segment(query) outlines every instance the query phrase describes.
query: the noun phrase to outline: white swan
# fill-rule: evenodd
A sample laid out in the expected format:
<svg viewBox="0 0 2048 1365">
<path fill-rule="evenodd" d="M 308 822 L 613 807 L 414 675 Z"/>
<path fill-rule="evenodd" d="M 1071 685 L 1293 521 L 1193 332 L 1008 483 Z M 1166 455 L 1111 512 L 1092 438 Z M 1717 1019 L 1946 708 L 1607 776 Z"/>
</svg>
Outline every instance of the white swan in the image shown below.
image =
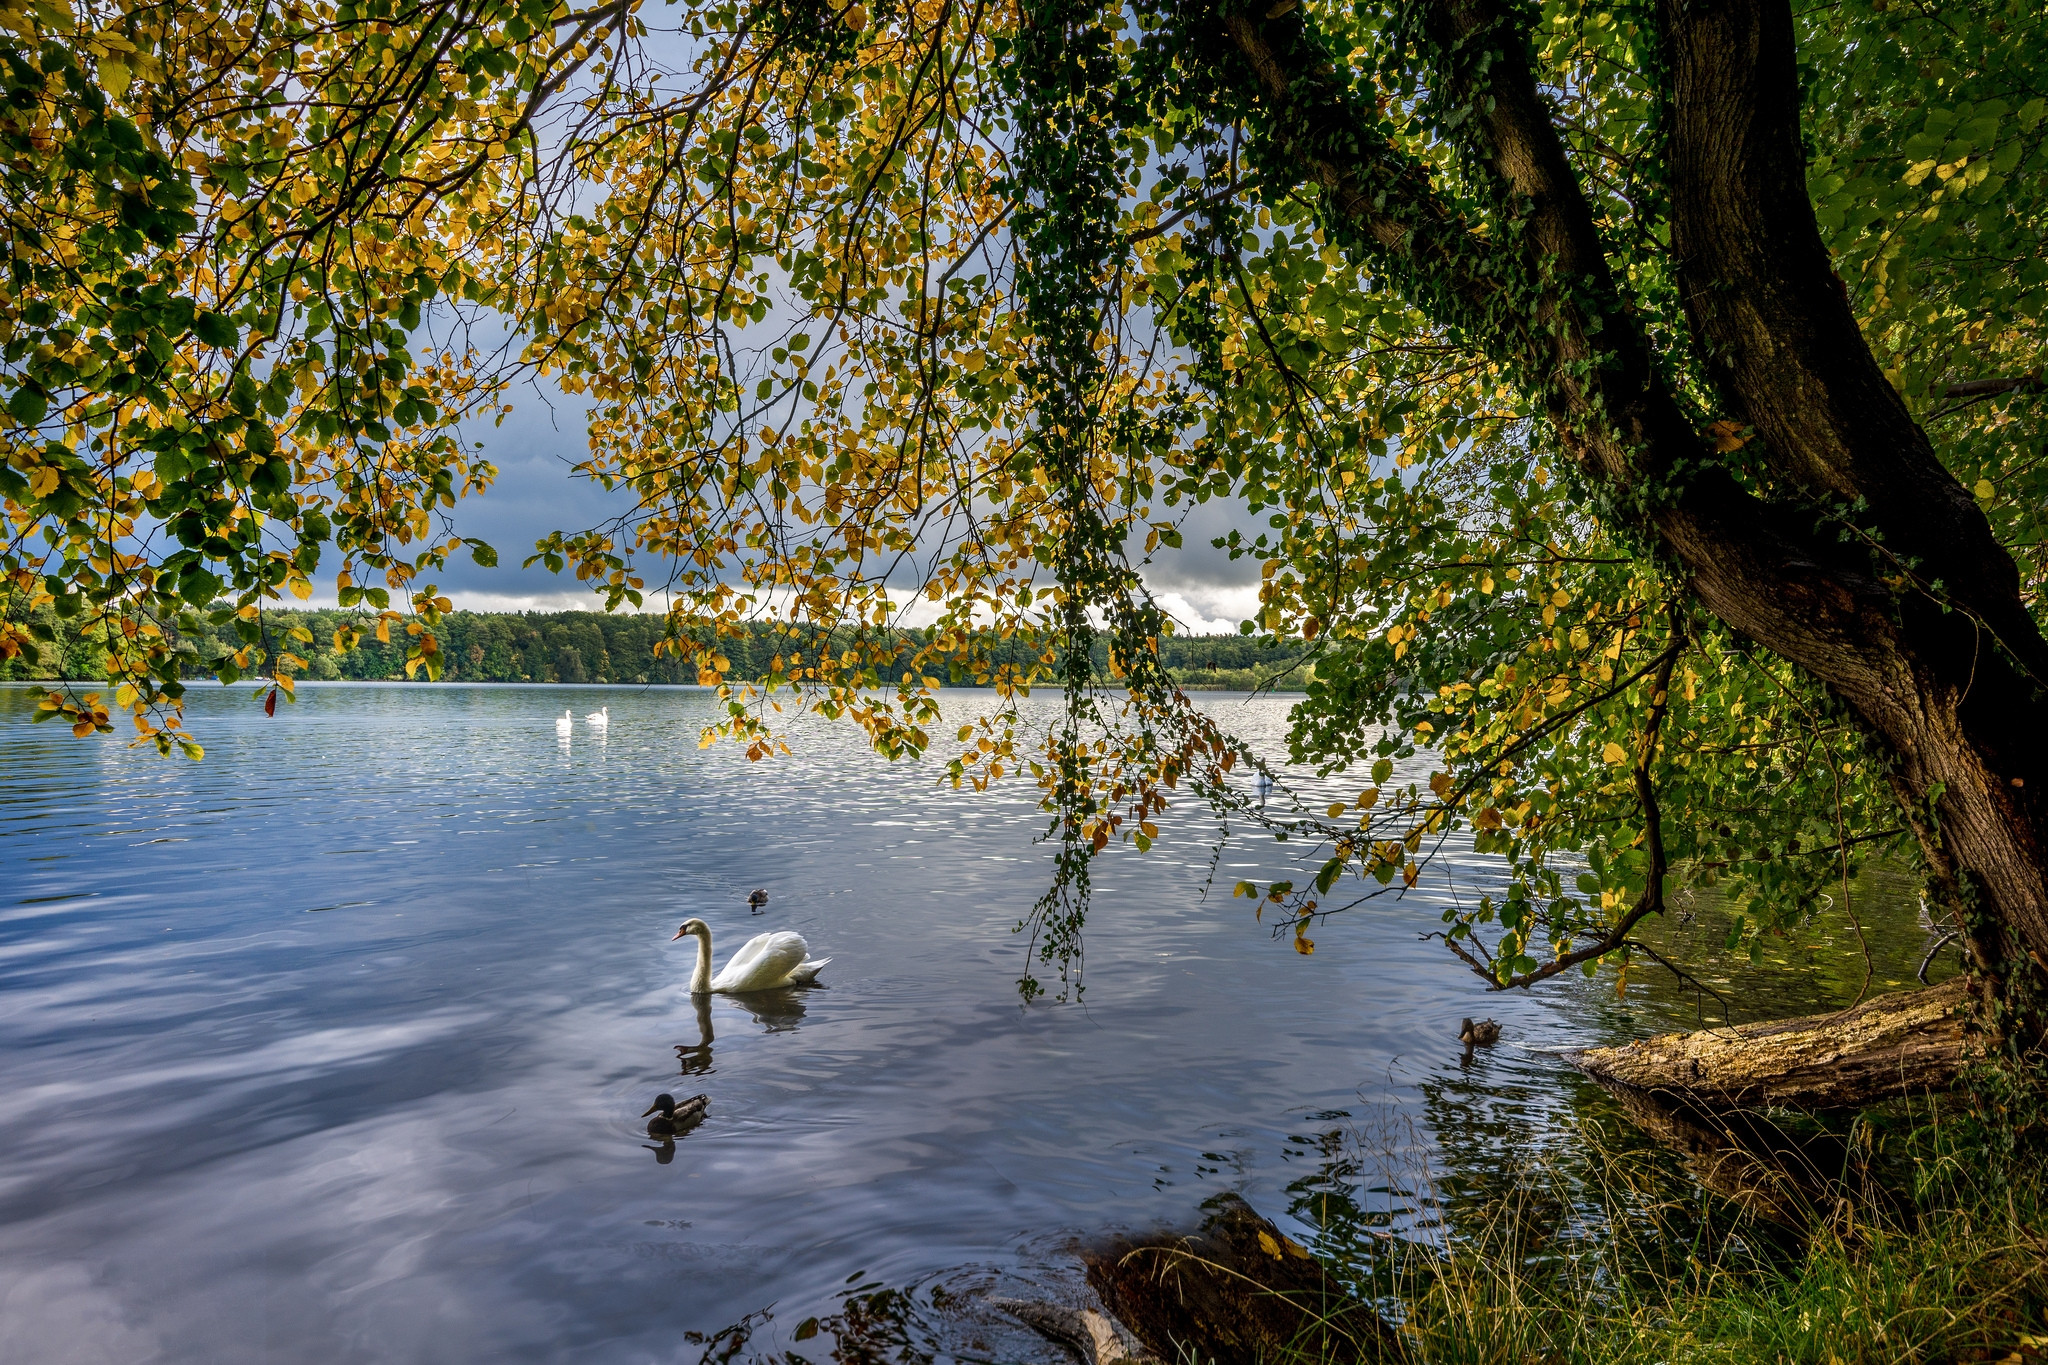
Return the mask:
<svg viewBox="0 0 2048 1365">
<path fill-rule="evenodd" d="M 608 705 L 603 707 L 596 713 L 588 713 L 585 718 L 586 722 L 594 728 L 606 728 L 608 724 Z"/>
<path fill-rule="evenodd" d="M 688 988 L 693 993 L 738 993 L 815 984 L 818 973 L 831 959 L 809 959 L 807 943 L 801 935 L 790 931 L 769 932 L 754 936 L 726 962 L 724 969 L 714 977 L 711 968 L 712 959 L 711 936 L 707 923 L 695 918 L 684 921 L 671 942 L 693 934 L 698 940 L 697 963 Z"/>
<path fill-rule="evenodd" d="M 558 735 L 569 736 L 573 731 L 573 713 L 571 708 L 565 708 L 564 715 L 555 721 L 555 728 Z"/>
</svg>

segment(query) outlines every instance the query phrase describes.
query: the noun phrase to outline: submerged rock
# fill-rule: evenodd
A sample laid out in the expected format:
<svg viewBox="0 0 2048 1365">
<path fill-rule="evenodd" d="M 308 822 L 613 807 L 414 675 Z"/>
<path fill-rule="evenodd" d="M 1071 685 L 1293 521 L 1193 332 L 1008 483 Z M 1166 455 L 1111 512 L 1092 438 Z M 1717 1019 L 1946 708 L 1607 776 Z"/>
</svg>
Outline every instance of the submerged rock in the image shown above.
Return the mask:
<svg viewBox="0 0 2048 1365">
<path fill-rule="evenodd" d="M 1089 1281 L 1114 1316 L 1159 1358 L 1224 1362 L 1284 1359 L 1301 1362 L 1396 1362 L 1406 1359 L 1400 1336 L 1370 1305 L 1355 1298 L 1306 1250 L 1233 1194 L 1206 1201 L 1207 1217 L 1193 1235 L 1118 1236 L 1083 1251 Z"/>
</svg>

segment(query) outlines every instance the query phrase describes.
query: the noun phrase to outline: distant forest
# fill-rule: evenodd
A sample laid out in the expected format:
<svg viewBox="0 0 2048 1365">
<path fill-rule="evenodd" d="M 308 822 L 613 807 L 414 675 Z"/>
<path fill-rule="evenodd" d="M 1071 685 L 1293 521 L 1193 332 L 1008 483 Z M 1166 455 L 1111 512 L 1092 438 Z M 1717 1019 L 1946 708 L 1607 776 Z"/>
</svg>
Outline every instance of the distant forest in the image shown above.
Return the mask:
<svg viewBox="0 0 2048 1365">
<path fill-rule="evenodd" d="M 443 661 L 443 682 L 694 684 L 695 671 L 688 661 L 654 655 L 653 647 L 665 634 L 661 616 L 576 611 L 509 613 L 455 611 L 446 615 L 436 629 Z M 1244 690 L 1268 685 L 1299 691 L 1311 673 L 1300 661 L 1302 647 L 1270 647 L 1243 636 L 1187 636 L 1163 641 L 1166 665 L 1184 687 Z M 304 625 L 315 643 L 288 646 L 310 663 L 300 676 L 315 680 L 404 680 L 405 636 L 394 629 L 392 644 L 379 643 L 366 629 L 362 642 L 346 654 L 333 649 L 333 634 L 343 625 L 365 626 L 361 613 L 336 610 L 278 610 L 264 614 L 264 649 L 271 654 L 287 644 L 287 631 Z M 0 680 L 57 679 L 94 680 L 105 676 L 101 653 L 91 634 L 45 613 L 42 623 L 54 637 L 35 666 L 22 659 L 0 660 Z M 766 677 L 772 656 L 792 653 L 791 639 L 758 626 L 747 639 L 720 642 L 738 678 Z M 234 650 L 232 629 L 209 627 L 179 639 L 188 678 L 211 677 L 208 662 Z M 903 658 L 921 643 L 919 631 L 901 631 Z M 1098 640 L 1095 666 L 1106 675 L 1106 656 Z"/>
</svg>

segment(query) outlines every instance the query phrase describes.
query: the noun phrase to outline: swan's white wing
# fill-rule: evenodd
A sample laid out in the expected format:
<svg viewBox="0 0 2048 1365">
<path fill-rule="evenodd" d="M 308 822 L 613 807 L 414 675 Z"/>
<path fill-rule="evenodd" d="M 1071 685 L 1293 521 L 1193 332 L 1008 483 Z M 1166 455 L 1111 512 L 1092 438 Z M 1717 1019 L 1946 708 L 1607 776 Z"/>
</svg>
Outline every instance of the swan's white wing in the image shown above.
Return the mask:
<svg viewBox="0 0 2048 1365">
<path fill-rule="evenodd" d="M 800 934 L 788 931 L 757 934 L 738 950 L 712 982 L 713 991 L 730 992 L 766 989 L 789 984 L 792 972 L 802 964 L 807 955 L 807 944 Z"/>
<path fill-rule="evenodd" d="M 732 954 L 718 974 L 718 979 L 723 980 L 729 977 L 744 976 L 755 961 L 767 947 L 774 934 L 765 932 L 752 937 Z"/>
</svg>

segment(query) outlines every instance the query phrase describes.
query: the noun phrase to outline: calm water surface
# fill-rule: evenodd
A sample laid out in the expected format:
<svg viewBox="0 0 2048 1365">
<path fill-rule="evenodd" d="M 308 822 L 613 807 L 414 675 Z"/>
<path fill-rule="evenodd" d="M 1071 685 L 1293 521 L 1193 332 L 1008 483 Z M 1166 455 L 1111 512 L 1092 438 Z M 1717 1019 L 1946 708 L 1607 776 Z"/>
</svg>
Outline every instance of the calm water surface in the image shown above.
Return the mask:
<svg viewBox="0 0 2048 1365">
<path fill-rule="evenodd" d="M 1203 1197 L 1233 1189 L 1282 1220 L 1330 1170 L 1332 1125 L 1370 1125 L 1396 1143 L 1510 1145 L 1576 1093 L 1564 1067 L 1540 1050 L 1691 1024 L 1693 1001 L 1667 989 L 1615 1002 L 1610 981 L 1503 1000 L 1421 940 L 1445 891 L 1382 902 L 1318 929 L 1313 957 L 1272 938 L 1226 890 L 1237 877 L 1285 875 L 1287 845 L 1236 843 L 1222 854 L 1221 893 L 1203 898 L 1213 831 L 1195 811 L 1173 811 L 1160 849 L 1104 859 L 1088 943 L 1086 1004 L 1018 1005 L 1023 943 L 1009 931 L 1044 887 L 1043 821 L 1026 786 L 977 795 L 937 787 L 933 768 L 874 759 L 851 726 L 797 724 L 795 757 L 762 764 L 696 743 L 713 701 L 694 689 L 317 686 L 267 720 L 240 690 L 195 692 L 191 721 L 209 747 L 197 766 L 29 725 L 29 691 L 0 696 L 0 1357 L 10 1361 L 699 1361 L 707 1334 L 763 1309 L 750 1350 L 791 1348 L 798 1323 L 834 1309 L 849 1282 L 1005 1293 L 1071 1276 L 1070 1239 L 1109 1225 L 1188 1221 Z M 796 928 L 829 957 L 824 990 L 695 1005 L 683 990 L 694 946 L 667 940 L 691 914 L 711 922 L 719 960 L 759 930 Z M 710 1119 L 664 1154 L 641 1137 L 639 1112 L 661 1090 L 710 1095 Z M 1278 757 L 1285 701 L 1215 698 L 1227 725 Z M 954 1343 L 963 1358 L 1059 1358 L 981 1323 Z M 1483 1012 L 1504 1020 L 1508 1043 L 1461 1066 L 1456 1020 Z M 1830 985 L 1786 974 L 1779 996 L 1741 996 L 1755 1008 L 1828 1003 Z M 611 731 L 557 742 L 552 717 L 610 705 Z M 1880 970 L 1910 974 L 1920 936 L 1908 924 Z M 756 885 L 772 897 L 759 917 L 743 901 Z M 949 693 L 963 716 L 986 698 Z"/>
</svg>

